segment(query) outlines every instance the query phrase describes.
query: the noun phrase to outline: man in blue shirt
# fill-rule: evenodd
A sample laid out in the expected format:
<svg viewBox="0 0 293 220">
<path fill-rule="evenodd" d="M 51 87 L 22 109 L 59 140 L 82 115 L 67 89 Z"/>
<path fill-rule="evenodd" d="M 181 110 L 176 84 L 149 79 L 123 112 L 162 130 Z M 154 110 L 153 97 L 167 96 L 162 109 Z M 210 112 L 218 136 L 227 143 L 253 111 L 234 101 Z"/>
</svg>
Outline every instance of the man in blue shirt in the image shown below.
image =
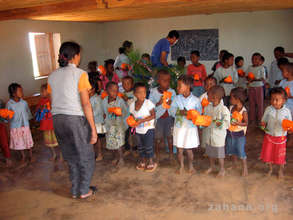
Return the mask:
<svg viewBox="0 0 293 220">
<path fill-rule="evenodd" d="M 170 46 L 174 45 L 177 41 L 179 38 L 179 34 L 176 30 L 172 30 L 172 32 L 171 30 L 166 38 L 164 38 L 160 39 L 155 45 L 153 48 L 151 56 L 151 61 L 153 66 L 155 67 L 159 67 L 168 66 L 167 58 L 170 51 Z"/>
</svg>

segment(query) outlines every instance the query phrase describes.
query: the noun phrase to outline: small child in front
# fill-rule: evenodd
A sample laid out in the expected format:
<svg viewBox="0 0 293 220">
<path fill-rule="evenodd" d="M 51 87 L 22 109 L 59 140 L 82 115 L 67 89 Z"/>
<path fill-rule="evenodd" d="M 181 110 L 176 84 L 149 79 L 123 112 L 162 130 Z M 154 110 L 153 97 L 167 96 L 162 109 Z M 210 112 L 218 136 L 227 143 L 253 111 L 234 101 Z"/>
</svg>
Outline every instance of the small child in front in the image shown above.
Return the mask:
<svg viewBox="0 0 293 220">
<path fill-rule="evenodd" d="M 231 107 L 230 105 L 231 121 L 231 125 L 227 131 L 226 142 L 226 155 L 232 155 L 234 168 L 238 166 L 236 164 L 238 156 L 242 161 L 242 176 L 248 176 L 247 161 L 247 157 L 245 151 L 246 136 L 245 138 L 248 122 L 248 114 L 246 109 L 244 106 L 245 101 L 247 97 L 244 88 L 238 87 L 231 90 L 230 99 Z"/>
<path fill-rule="evenodd" d="M 199 99 L 191 93 L 193 84 L 193 79 L 189 76 L 185 75 L 181 75 L 178 80 L 177 85 L 177 90 L 178 94 L 172 102 L 170 110 L 172 116 L 175 117 L 175 122 L 173 134 L 173 140 L 174 144 L 177 148 L 178 160 L 180 164 L 180 169 L 178 170 L 178 174 L 183 173 L 184 169 L 184 158 L 183 151 L 186 150 L 188 159 L 189 173 L 194 173 L 195 171 L 193 164 L 193 149 L 199 147 L 199 141 L 198 130 L 197 126 L 193 124 L 192 120 L 187 120 L 186 116 L 188 110 L 194 109 L 201 113 L 201 105 Z"/>
<path fill-rule="evenodd" d="M 169 99 L 167 105 L 171 105 L 172 99 L 176 96 L 176 92 L 170 88 L 171 74 L 166 70 L 163 69 L 158 72 L 158 76 L 157 81 L 160 86 L 151 89 L 149 99 L 156 105 L 155 109 L 156 113 L 155 139 L 156 159 L 159 163 L 159 149 L 163 142 L 164 144 L 167 137 L 169 152 L 169 156 L 170 162 L 173 158 L 173 141 L 172 130 L 174 123 L 174 118 L 170 114 L 169 109 L 164 108 L 163 101 L 163 96 L 164 92 L 171 92 L 172 96 L 170 100 Z"/>
<path fill-rule="evenodd" d="M 225 174 L 224 164 L 225 152 L 225 141 L 228 128 L 230 124 L 230 113 L 227 107 L 222 104 L 221 100 L 225 94 L 224 88 L 220 86 L 216 85 L 209 90 L 208 95 L 208 101 L 213 104 L 207 106 L 204 112 L 205 115 L 211 116 L 213 121 L 210 126 L 204 128 L 203 131 L 203 140 L 201 140 L 205 143 L 206 149 L 206 153 L 209 158 L 210 162 L 210 166 L 206 173 L 207 174 L 211 173 L 215 167 L 215 159 L 219 159 L 220 169 L 217 176 L 224 176 Z"/>
<path fill-rule="evenodd" d="M 283 172 L 286 156 L 286 147 L 287 137 L 286 139 L 287 132 L 283 130 L 282 126 L 282 122 L 284 119 L 293 120 L 289 109 L 285 107 L 285 104 L 287 97 L 285 90 L 282 88 L 278 87 L 272 89 L 270 93 L 270 103 L 271 105 L 267 107 L 261 121 L 261 126 L 263 126 L 266 134 L 265 134 L 262 146 L 261 157 L 262 161 L 269 165 L 269 169 L 268 176 L 271 176 L 273 169 L 273 164 L 278 165 L 279 167 L 279 178 L 283 178 Z"/>
<path fill-rule="evenodd" d="M 138 150 L 140 158 L 140 161 L 136 167 L 137 170 L 142 170 L 146 172 L 153 172 L 157 169 L 157 164 L 153 160 L 154 155 L 153 148 L 155 129 L 155 105 L 148 99 L 146 99 L 147 89 L 146 85 L 143 83 L 136 83 L 134 86 L 134 94 L 137 100 L 134 102 L 132 102 L 129 108 L 130 113 L 136 120 L 135 137 Z"/>
</svg>

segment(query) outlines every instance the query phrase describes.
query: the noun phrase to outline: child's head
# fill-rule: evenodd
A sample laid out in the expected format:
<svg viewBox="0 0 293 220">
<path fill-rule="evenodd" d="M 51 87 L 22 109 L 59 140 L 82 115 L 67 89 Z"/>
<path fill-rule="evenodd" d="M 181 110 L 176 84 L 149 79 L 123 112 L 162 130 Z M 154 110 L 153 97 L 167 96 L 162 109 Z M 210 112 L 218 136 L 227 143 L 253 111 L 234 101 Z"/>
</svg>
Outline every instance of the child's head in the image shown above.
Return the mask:
<svg viewBox="0 0 293 220">
<path fill-rule="evenodd" d="M 147 93 L 147 88 L 145 84 L 141 82 L 137 82 L 139 83 L 135 83 L 134 88 L 134 94 L 137 99 L 137 100 L 142 101 L 144 101 L 146 97 Z"/>
<path fill-rule="evenodd" d="M 92 88 L 89 93 L 91 97 L 92 96 L 94 95 L 94 94 L 99 92 L 98 80 L 100 80 L 99 77 L 99 75 L 97 74 L 89 74 L 89 81 Z"/>
<path fill-rule="evenodd" d="M 277 88 L 272 88 L 270 92 L 270 102 L 272 106 L 276 109 L 281 109 L 285 103 L 287 99 L 287 94 L 286 92 L 283 88 L 279 87 L 275 87 Z"/>
<path fill-rule="evenodd" d="M 120 55 L 121 54 L 125 54 L 125 48 L 124 47 L 120 47 L 118 51 Z"/>
<path fill-rule="evenodd" d="M 219 59 L 221 63 L 222 61 L 222 57 L 223 59 L 224 54 L 229 53 L 227 50 L 221 50 L 219 54 Z"/>
<path fill-rule="evenodd" d="M 132 77 L 130 76 L 125 76 L 124 78 L 123 76 L 122 82 L 122 86 L 126 93 L 127 92 L 128 92 L 132 90 L 133 88 L 134 81 Z"/>
<path fill-rule="evenodd" d="M 126 52 L 127 53 L 131 52 L 133 48 L 133 43 L 130 41 L 127 40 L 123 42 L 122 46 L 124 49 L 124 54 Z"/>
<path fill-rule="evenodd" d="M 150 63 L 151 62 L 150 57 L 150 55 L 146 53 L 142 54 L 142 55 L 141 59 L 146 63 Z"/>
<path fill-rule="evenodd" d="M 88 68 L 89 72 L 97 72 L 97 67 L 98 65 L 97 61 L 92 61 L 88 63 Z"/>
<path fill-rule="evenodd" d="M 223 56 L 222 57 L 222 63 L 224 66 L 228 66 L 229 67 L 233 65 L 234 61 L 234 55 L 228 52 L 226 54 L 225 52 Z"/>
<path fill-rule="evenodd" d="M 210 89 L 208 92 L 208 101 L 214 104 L 213 105 L 213 106 L 217 106 L 220 102 L 223 97 L 224 97 L 225 93 L 224 88 L 222 86 L 216 85 L 211 88 Z"/>
<path fill-rule="evenodd" d="M 116 62 L 112 59 L 107 59 L 109 60 L 105 60 L 104 63 L 105 68 L 108 74 L 109 73 L 113 73 L 114 71 L 114 62 Z"/>
<path fill-rule="evenodd" d="M 289 61 L 287 58 L 283 57 L 283 58 L 278 59 L 277 64 L 279 68 L 279 70 L 280 68 L 282 72 L 283 70 L 284 65 L 285 65 L 290 62 Z"/>
<path fill-rule="evenodd" d="M 177 59 L 177 65 L 182 68 L 184 68 L 186 64 L 186 60 L 185 57 L 181 56 L 180 55 Z"/>
<path fill-rule="evenodd" d="M 11 98 L 22 98 L 23 96 L 23 91 L 21 85 L 16 83 L 13 83 L 9 85 L 8 90 L 10 97 Z"/>
<path fill-rule="evenodd" d="M 117 98 L 117 96 L 119 88 L 117 83 L 110 81 L 112 82 L 108 82 L 106 86 L 106 90 L 108 95 L 109 95 L 110 98 L 115 99 Z"/>
<path fill-rule="evenodd" d="M 204 83 L 204 87 L 206 92 L 208 92 L 210 89 L 212 87 L 216 85 L 217 85 L 217 81 L 215 77 L 211 76 L 209 76 L 205 79 Z"/>
<path fill-rule="evenodd" d="M 190 58 L 192 63 L 194 64 L 198 64 L 200 57 L 200 52 L 196 50 L 192 51 L 191 50 Z"/>
<path fill-rule="evenodd" d="M 261 54 L 257 52 L 252 55 L 252 59 L 250 60 L 252 60 L 252 64 L 253 66 L 257 66 L 261 65 Z"/>
<path fill-rule="evenodd" d="M 59 50 L 59 55 L 58 62 L 60 67 L 65 67 L 71 62 L 77 65 L 78 66 L 80 62 L 80 52 L 81 48 L 80 45 L 74 42 L 63 42 Z"/>
<path fill-rule="evenodd" d="M 247 98 L 247 96 L 245 91 L 246 90 L 240 87 L 238 87 L 233 89 L 232 88 L 230 95 L 230 101 L 231 105 L 236 105 L 240 103 L 243 105 L 244 105 Z"/>
<path fill-rule="evenodd" d="M 261 54 L 260 61 L 260 65 L 263 65 L 265 61 L 264 55 L 263 57 Z"/>
<path fill-rule="evenodd" d="M 160 89 L 162 89 L 164 91 L 168 90 L 170 86 L 171 77 L 170 73 L 166 70 L 165 69 L 161 69 L 160 71 L 159 69 L 158 75 L 158 79 L 157 79 Z"/>
<path fill-rule="evenodd" d="M 278 60 L 283 57 L 285 56 L 285 49 L 283 47 L 277 46 L 279 47 L 274 48 L 274 55 L 276 60 Z"/>
<path fill-rule="evenodd" d="M 287 63 L 283 65 L 282 70 L 282 74 L 284 78 L 288 80 L 288 79 L 292 79 L 293 77 L 293 63 Z"/>
<path fill-rule="evenodd" d="M 193 78 L 187 75 L 181 75 L 178 80 L 177 83 L 177 90 L 178 94 L 186 94 L 190 93 L 191 89 L 192 91 L 193 82 Z"/>
<path fill-rule="evenodd" d="M 40 93 L 41 97 L 47 97 L 48 96 L 47 83 L 46 84 L 42 84 L 40 88 Z"/>
<path fill-rule="evenodd" d="M 244 58 L 241 56 L 237 56 L 235 59 L 235 64 L 237 68 L 239 68 L 243 67 L 244 63 Z"/>
</svg>

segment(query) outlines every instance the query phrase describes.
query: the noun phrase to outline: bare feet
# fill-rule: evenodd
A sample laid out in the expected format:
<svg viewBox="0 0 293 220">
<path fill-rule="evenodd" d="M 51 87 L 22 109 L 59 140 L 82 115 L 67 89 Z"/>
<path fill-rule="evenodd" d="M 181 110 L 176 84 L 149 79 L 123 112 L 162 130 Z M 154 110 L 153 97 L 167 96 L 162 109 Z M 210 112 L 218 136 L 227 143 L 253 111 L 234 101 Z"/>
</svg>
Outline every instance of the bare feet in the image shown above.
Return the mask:
<svg viewBox="0 0 293 220">
<path fill-rule="evenodd" d="M 117 167 L 123 167 L 125 163 L 123 159 L 120 159 L 117 164 Z"/>
<path fill-rule="evenodd" d="M 192 166 L 190 169 L 189 167 L 188 173 L 191 174 L 191 175 L 196 173 L 196 171 Z"/>
<path fill-rule="evenodd" d="M 242 174 L 243 177 L 248 176 L 248 172 L 247 168 L 245 169 L 243 169 Z"/>
<path fill-rule="evenodd" d="M 101 155 L 99 155 L 96 159 L 96 161 L 100 161 L 103 160 L 103 156 Z"/>
<path fill-rule="evenodd" d="M 181 175 L 183 173 L 184 169 L 184 167 L 180 167 L 176 172 L 176 174 Z"/>
<path fill-rule="evenodd" d="M 130 151 L 128 150 L 124 152 L 123 156 L 128 156 L 130 153 Z"/>
<path fill-rule="evenodd" d="M 118 161 L 118 159 L 114 159 L 113 161 L 112 159 L 112 165 L 115 166 L 117 165 Z"/>
<path fill-rule="evenodd" d="M 36 161 L 35 157 L 30 157 L 30 163 L 34 163 Z"/>
<path fill-rule="evenodd" d="M 206 170 L 205 173 L 206 174 L 208 175 L 209 174 L 214 170 L 211 168 L 210 168 Z"/>
<path fill-rule="evenodd" d="M 280 180 L 284 178 L 284 174 L 283 171 L 279 171 L 278 174 L 278 179 L 280 179 Z"/>
<path fill-rule="evenodd" d="M 267 177 L 271 177 L 272 173 L 272 170 L 269 170 L 267 174 Z"/>
<path fill-rule="evenodd" d="M 50 161 L 55 161 L 57 157 L 56 156 L 55 154 L 54 156 L 50 157 L 49 160 Z"/>
<path fill-rule="evenodd" d="M 217 177 L 224 177 L 225 175 L 225 170 L 220 170 L 218 174 L 217 173 Z"/>
<path fill-rule="evenodd" d="M 6 161 L 6 167 L 8 168 L 12 167 L 12 161 L 11 160 L 7 158 Z"/>
</svg>

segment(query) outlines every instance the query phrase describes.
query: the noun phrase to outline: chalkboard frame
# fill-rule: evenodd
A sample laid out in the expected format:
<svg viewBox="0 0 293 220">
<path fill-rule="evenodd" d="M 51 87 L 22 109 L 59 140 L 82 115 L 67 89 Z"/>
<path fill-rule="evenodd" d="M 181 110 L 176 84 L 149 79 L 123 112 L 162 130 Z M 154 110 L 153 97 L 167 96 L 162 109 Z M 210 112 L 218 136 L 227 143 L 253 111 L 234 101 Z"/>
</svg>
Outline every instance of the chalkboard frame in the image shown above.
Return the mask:
<svg viewBox="0 0 293 220">
<path fill-rule="evenodd" d="M 178 30 L 180 36 L 178 41 L 175 45 L 171 47 L 171 60 L 176 61 L 179 56 L 185 56 L 186 60 L 190 60 L 190 52 L 193 50 L 197 50 L 200 52 L 201 60 L 206 61 L 213 61 L 218 59 L 219 47 L 219 29 L 196 29 L 192 30 Z"/>
</svg>

